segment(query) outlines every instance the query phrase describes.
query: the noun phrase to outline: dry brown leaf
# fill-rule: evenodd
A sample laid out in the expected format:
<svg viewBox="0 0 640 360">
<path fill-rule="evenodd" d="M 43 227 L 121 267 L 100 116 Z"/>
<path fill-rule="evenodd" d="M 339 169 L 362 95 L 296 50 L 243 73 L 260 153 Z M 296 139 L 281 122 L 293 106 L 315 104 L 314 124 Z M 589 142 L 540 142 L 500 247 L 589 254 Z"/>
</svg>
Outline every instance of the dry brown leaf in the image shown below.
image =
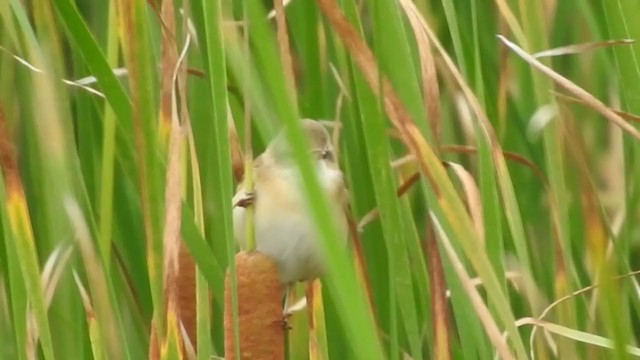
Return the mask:
<svg viewBox="0 0 640 360">
<path fill-rule="evenodd" d="M 557 306 L 561 303 L 571 299 L 577 296 L 587 292 L 593 291 L 600 287 L 600 284 L 594 284 L 575 291 L 568 295 L 560 298 L 556 300 L 546 307 L 542 312 L 537 318 L 537 319 L 541 320 L 545 318 L 553 308 Z M 640 269 L 626 274 L 617 276 L 610 279 L 609 281 L 618 281 L 624 279 L 629 278 L 640 275 Z"/>
<path fill-rule="evenodd" d="M 74 80 L 61 79 L 62 82 L 66 84 L 71 86 L 78 87 L 92 94 L 96 95 L 100 97 L 105 98 L 104 94 L 86 85 L 88 85 L 87 79 L 92 80 L 91 84 L 98 81 L 93 76 L 89 77 L 74 81 Z M 4 47 L 0 45 L 0 51 L 4 52 L 10 56 L 20 64 L 24 66 L 31 71 L 37 73 L 42 74 L 46 74 L 43 70 L 35 66 L 24 59 L 12 53 Z M 114 69 L 115 74 L 118 69 Z"/>
<path fill-rule="evenodd" d="M 558 85 L 574 95 L 583 101 L 585 105 L 595 110 L 614 123 L 635 138 L 640 140 L 640 131 L 629 124 L 620 116 L 594 96 L 589 93 L 577 85 L 540 62 L 534 57 L 526 52 L 518 46 L 501 35 L 497 35 L 502 42 L 515 53 L 528 63 L 548 77 Z"/>
<path fill-rule="evenodd" d="M 522 276 L 520 273 L 512 271 L 506 271 L 505 274 L 505 279 L 511 282 L 511 283 L 515 290 L 519 290 L 518 282 Z M 472 285 L 476 287 L 483 286 L 483 282 L 482 281 L 479 277 L 476 277 L 471 279 L 471 281 Z M 451 295 L 451 290 L 447 289 L 446 294 L 446 295 L 448 299 Z"/>
<path fill-rule="evenodd" d="M 286 24 L 283 0 L 274 0 L 274 8 L 276 21 L 277 39 L 279 47 L 281 61 L 282 61 L 285 79 L 290 95 L 295 99 L 296 95 L 296 91 L 294 70 L 287 28 Z M 294 101 L 295 104 L 298 101 Z"/>
<path fill-rule="evenodd" d="M 426 163 L 425 158 L 430 158 L 433 162 L 435 154 L 411 119 L 386 77 L 380 78 L 380 73 L 375 59 L 372 52 L 343 14 L 334 0 L 316 0 L 319 7 L 345 46 L 367 82 L 371 91 L 383 101 L 385 111 L 394 126 L 400 133 L 403 141 L 412 154 L 419 160 L 420 169 L 429 183 L 437 199 L 441 201 L 441 190 L 438 184 L 434 181 L 432 171 L 442 171 L 442 168 L 431 169 Z M 478 315 L 490 325 L 486 329 L 493 344 L 498 348 L 501 355 L 506 359 L 513 359 L 505 341 L 501 338 L 493 319 L 485 306 L 484 311 L 478 308 Z M 495 136 L 490 130 L 488 119 L 484 116 L 481 128 L 489 138 L 494 150 L 493 155 L 499 157 L 499 149 L 495 140 Z M 425 24 L 425 28 L 431 41 L 438 46 L 437 40 Z M 503 158 L 501 163 L 495 165 L 503 172 L 507 171 Z M 473 288 L 470 293 L 474 293 L 480 304 L 484 305 Z M 479 109 L 479 105 L 471 93 L 470 98 L 475 101 L 475 106 Z"/>
<path fill-rule="evenodd" d="M 589 292 L 594 291 L 600 287 L 600 284 L 594 284 L 572 292 L 572 293 L 562 297 L 556 300 L 547 306 L 535 319 L 537 321 L 541 321 L 555 308 L 561 304 L 578 296 L 585 293 Z M 633 281 L 635 276 L 640 275 L 640 270 L 625 274 L 614 277 L 607 281 L 618 281 L 629 278 Z M 530 335 L 530 343 L 533 343 L 535 336 L 537 332 L 537 327 L 534 327 Z M 517 323 L 517 327 L 528 324 L 530 322 L 520 319 Z"/>
<path fill-rule="evenodd" d="M 338 97 L 336 101 L 335 112 L 335 121 L 324 125 L 329 125 L 333 126 L 332 135 L 332 142 L 334 146 L 336 157 L 339 157 L 340 151 L 339 134 L 342 127 L 341 116 L 341 112 L 344 99 L 351 100 L 351 98 L 341 77 L 337 70 L 333 64 L 329 63 L 329 68 L 333 75 L 340 90 Z"/>
<path fill-rule="evenodd" d="M 177 295 L 177 305 L 179 312 L 180 342 L 183 348 L 183 352 L 187 354 L 187 358 L 195 359 L 193 347 L 197 347 L 197 315 L 196 272 L 196 264 L 184 242 L 179 236 L 178 272 Z M 180 120 L 182 125 L 180 131 L 179 156 L 182 160 L 180 174 L 180 196 L 183 200 L 187 196 L 188 156 L 184 153 L 189 151 L 189 131 L 191 123 L 189 115 L 187 89 L 188 69 L 186 65 L 188 61 L 188 49 L 191 44 L 191 38 L 197 47 L 197 39 L 190 18 L 180 9 L 181 15 L 187 20 L 182 22 L 184 34 L 188 34 L 184 47 L 181 52 L 174 71 L 179 99 Z M 188 0 L 181 5 L 188 7 Z M 191 170 L 199 174 L 199 168 Z"/>
<path fill-rule="evenodd" d="M 169 140 L 167 156 L 168 155 L 166 175 L 165 200 L 165 212 L 163 242 L 164 250 L 164 280 L 165 296 L 172 297 L 171 291 L 176 290 L 171 288 L 171 284 L 177 281 L 178 270 L 180 241 L 179 237 L 181 221 L 181 197 L 179 159 L 180 144 L 182 139 L 180 126 L 175 101 L 175 93 L 173 85 L 171 91 L 172 102 L 171 111 Z"/>
<path fill-rule="evenodd" d="M 542 172 L 537 168 L 535 164 L 521 155 L 513 152 L 507 151 L 503 151 L 502 153 L 505 158 L 525 166 L 529 168 L 542 184 L 546 186 L 547 182 L 546 178 Z M 461 145 L 443 145 L 442 148 L 443 152 L 465 153 L 468 154 L 477 154 L 477 149 L 471 146 Z"/>
<path fill-rule="evenodd" d="M 428 117 L 431 128 L 434 135 L 435 144 L 440 145 L 440 139 L 440 94 L 435 63 L 429 40 L 421 24 L 420 19 L 421 14 L 412 2 L 408 0 L 400 0 L 400 4 L 408 18 L 412 27 L 416 40 L 420 57 L 423 94 L 423 101 L 426 107 Z"/>
<path fill-rule="evenodd" d="M 91 302 L 90 298 L 86 289 L 82 283 L 76 271 L 73 269 L 73 277 L 79 292 L 80 296 L 85 312 L 87 318 L 95 317 L 94 311 Z"/>
<path fill-rule="evenodd" d="M 532 54 L 532 56 L 536 58 L 551 57 L 567 55 L 576 54 L 582 53 L 600 48 L 609 47 L 617 45 L 626 45 L 631 44 L 636 41 L 632 39 L 622 39 L 620 40 L 613 40 L 593 42 L 582 43 L 563 46 L 542 51 Z"/>
<path fill-rule="evenodd" d="M 492 149 L 492 156 L 496 169 L 498 182 L 503 194 L 509 194 L 509 178 L 503 153 L 489 120 L 483 111 L 478 100 L 475 96 L 473 92 L 466 83 L 465 80 L 453 61 L 423 17 L 420 17 L 420 22 L 434 47 L 437 49 L 445 66 L 449 69 L 449 75 L 452 76 L 464 95 L 470 108 L 476 116 L 477 124 L 480 130 L 480 134 L 485 137 Z"/>
<path fill-rule="evenodd" d="M 2 103 L 0 103 L 0 166 L 2 169 L 6 190 L 6 197 L 9 198 L 9 196 L 19 194 L 20 197 L 24 197 L 24 192 L 21 181 L 17 161 L 16 153 L 12 138 L 5 118 L 4 108 Z"/>
<path fill-rule="evenodd" d="M 164 132 L 169 131 L 171 118 L 172 107 L 173 75 L 173 70 L 177 62 L 178 55 L 174 38 L 175 28 L 174 12 L 173 1 L 168 0 L 164 0 L 161 4 L 160 20 L 165 25 L 161 27 L 161 53 L 160 106 L 160 129 Z M 166 133 L 162 133 L 162 138 L 165 140 Z"/>
<path fill-rule="evenodd" d="M 401 135 L 402 140 L 410 151 L 417 156 L 423 151 L 432 150 L 416 126 L 386 77 L 379 78 L 380 73 L 374 55 L 367 45 L 347 19 L 334 0 L 316 0 L 318 6 L 342 41 L 367 82 L 371 91 L 383 101 L 385 111 L 389 119 Z M 431 169 L 421 160 L 419 162 L 421 169 L 437 197 L 440 197 L 440 190 L 431 173 Z"/>
<path fill-rule="evenodd" d="M 502 359 L 516 359 L 510 351 L 505 340 L 502 336 L 489 310 L 474 286 L 472 280 L 463 265 L 460 259 L 456 253 L 451 243 L 435 215 L 431 212 L 431 218 L 437 232 L 440 237 L 444 250 L 448 257 L 455 272 L 460 280 L 461 284 L 479 319 L 485 329 L 486 333 Z"/>
<path fill-rule="evenodd" d="M 399 197 L 406 193 L 410 188 L 414 184 L 418 181 L 420 177 L 420 173 L 415 173 L 402 183 L 396 192 L 396 196 Z M 374 208 L 361 218 L 360 222 L 358 223 L 357 228 L 358 232 L 362 232 L 365 226 L 375 219 L 379 214 L 378 208 Z"/>
<path fill-rule="evenodd" d="M 179 310 L 179 318 L 183 326 L 186 333 L 188 342 L 195 348 L 197 345 L 197 319 L 196 288 L 196 265 L 184 242 L 180 241 L 178 260 L 178 277 L 176 287 L 177 306 Z"/>
<path fill-rule="evenodd" d="M 640 123 L 640 116 L 626 112 L 620 110 L 612 109 L 616 114 L 627 120 Z M 552 92 L 557 98 L 562 100 L 575 102 L 583 105 L 588 106 L 583 100 L 564 94 L 558 92 L 552 91 Z"/>
<path fill-rule="evenodd" d="M 429 280 L 430 303 L 431 317 L 433 320 L 433 330 L 434 338 L 433 355 L 435 359 L 442 360 L 452 359 L 450 336 L 451 332 L 451 320 L 449 314 L 449 307 L 446 293 L 447 293 L 443 266 L 439 251 L 434 227 L 430 217 L 427 216 L 426 223 L 427 232 L 426 238 L 423 242 L 423 251 L 427 264 Z"/>
<path fill-rule="evenodd" d="M 545 177 L 539 169 L 530 161 L 518 154 L 506 151 L 501 154 L 507 159 L 528 167 L 543 185 L 548 189 L 548 184 Z M 448 152 L 470 154 L 476 154 L 477 150 L 473 146 L 459 145 L 444 145 L 440 148 L 442 152 Z M 419 179 L 419 173 L 416 173 L 401 185 L 397 191 L 397 196 L 401 196 Z M 378 216 L 377 208 L 372 210 L 362 217 L 358 226 L 359 231 L 362 231 L 363 227 L 372 221 Z M 391 162 L 391 166 L 395 169 L 408 163 L 415 162 L 415 158 L 411 153 Z M 475 182 L 472 177 L 470 179 Z"/>
<path fill-rule="evenodd" d="M 191 37 L 188 33 L 183 49 L 172 65 L 170 77 L 167 81 L 170 86 L 169 103 L 170 116 L 168 126 L 169 126 L 165 194 L 165 211 L 163 241 L 163 253 L 164 257 L 163 270 L 163 293 L 165 304 L 165 317 L 174 316 L 180 319 L 182 304 L 186 315 L 184 323 L 195 342 L 195 275 L 189 272 L 195 271 L 194 264 L 187 250 L 183 246 L 180 238 L 181 216 L 181 184 L 180 155 L 183 139 L 183 133 L 178 112 L 177 96 L 178 78 L 180 74 L 181 64 L 185 57 L 190 44 Z M 152 360 L 157 354 L 157 346 L 161 342 L 157 337 L 157 331 L 153 330 L 151 336 L 155 336 L 150 353 Z M 182 262 L 184 269 L 179 268 Z M 182 293 L 179 289 L 187 290 Z M 181 340 L 179 346 L 183 348 Z"/>
<path fill-rule="evenodd" d="M 508 50 L 503 47 L 499 47 L 498 54 L 499 52 L 498 59 L 499 76 L 498 85 L 497 104 L 498 114 L 498 136 L 502 135 L 506 129 L 506 123 L 508 96 L 508 89 L 510 77 L 510 68 L 508 60 Z M 499 20 L 498 28 L 500 32 L 506 32 L 506 22 L 502 16 Z"/>
<path fill-rule="evenodd" d="M 484 228 L 484 224 L 481 199 L 479 189 L 472 175 L 461 165 L 451 162 L 445 162 L 455 173 L 462 184 L 467 202 L 469 212 L 476 228 L 476 232 L 478 233 L 478 237 L 483 247 L 485 245 Z"/>
</svg>

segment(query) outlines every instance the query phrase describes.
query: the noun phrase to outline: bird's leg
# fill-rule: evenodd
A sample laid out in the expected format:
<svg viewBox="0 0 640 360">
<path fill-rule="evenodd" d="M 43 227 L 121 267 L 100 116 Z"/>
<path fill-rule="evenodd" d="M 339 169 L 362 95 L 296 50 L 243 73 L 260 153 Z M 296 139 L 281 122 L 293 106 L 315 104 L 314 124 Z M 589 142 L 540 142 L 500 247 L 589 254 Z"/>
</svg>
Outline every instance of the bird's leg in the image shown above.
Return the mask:
<svg viewBox="0 0 640 360">
<path fill-rule="evenodd" d="M 307 297 L 303 296 L 297 301 L 291 304 L 293 297 L 293 289 L 294 283 L 291 283 L 286 286 L 285 295 L 285 302 L 283 308 L 283 318 L 282 322 L 284 327 L 290 331 L 291 327 L 288 323 L 289 318 L 296 312 L 300 311 L 306 308 L 307 304 Z"/>
<path fill-rule="evenodd" d="M 285 287 L 284 296 L 284 298 L 283 313 L 284 311 L 285 313 L 289 303 L 289 297 L 290 291 L 292 284 L 286 284 Z"/>
<path fill-rule="evenodd" d="M 285 285 L 285 289 L 284 294 L 285 299 L 283 309 L 283 314 L 281 322 L 285 330 L 290 330 L 293 328 L 289 325 L 288 320 L 292 313 L 288 311 L 288 310 L 292 285 L 294 284 L 290 283 Z"/>
<path fill-rule="evenodd" d="M 289 306 L 285 307 L 283 313 L 285 317 L 289 317 L 290 316 L 294 313 L 303 310 L 307 305 L 307 298 L 308 297 L 304 296 L 297 301 L 293 304 Z"/>
<path fill-rule="evenodd" d="M 239 207 L 246 208 L 249 206 L 253 205 L 255 202 L 256 197 L 255 192 L 246 192 L 243 197 L 238 200 L 234 205 L 234 207 Z"/>
</svg>

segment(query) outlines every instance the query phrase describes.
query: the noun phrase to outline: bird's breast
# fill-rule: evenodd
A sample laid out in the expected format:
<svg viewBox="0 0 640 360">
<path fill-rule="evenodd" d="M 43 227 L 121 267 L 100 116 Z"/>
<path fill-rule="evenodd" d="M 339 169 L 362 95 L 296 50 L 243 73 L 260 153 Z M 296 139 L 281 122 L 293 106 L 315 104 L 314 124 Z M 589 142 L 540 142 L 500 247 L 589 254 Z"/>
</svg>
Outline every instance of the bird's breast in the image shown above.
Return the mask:
<svg viewBox="0 0 640 360">
<path fill-rule="evenodd" d="M 318 239 L 316 230 L 306 202 L 298 183 L 294 177 L 284 174 L 278 177 L 264 178 L 256 182 L 255 192 L 256 196 L 254 225 L 257 250 L 274 258 L 278 265 L 280 278 L 283 283 L 291 281 L 316 277 L 320 274 L 322 266 L 317 243 Z M 243 246 L 245 242 L 245 209 L 236 207 L 234 211 L 234 228 L 237 241 Z M 334 208 L 332 212 L 338 221 L 346 244 L 346 222 L 338 201 L 330 201 Z M 333 196 L 333 190 L 327 185 L 333 185 L 336 179 L 335 174 L 327 174 L 330 178 L 321 176 L 320 180 L 323 188 Z"/>
</svg>

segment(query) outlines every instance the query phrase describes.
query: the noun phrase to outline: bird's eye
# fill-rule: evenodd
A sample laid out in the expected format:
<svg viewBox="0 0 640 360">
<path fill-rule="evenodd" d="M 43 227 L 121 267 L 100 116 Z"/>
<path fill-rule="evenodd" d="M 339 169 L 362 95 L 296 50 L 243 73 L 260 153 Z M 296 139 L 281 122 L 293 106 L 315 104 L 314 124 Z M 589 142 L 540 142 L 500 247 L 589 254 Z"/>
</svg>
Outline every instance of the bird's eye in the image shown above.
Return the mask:
<svg viewBox="0 0 640 360">
<path fill-rule="evenodd" d="M 323 150 L 320 154 L 320 158 L 324 160 L 332 160 L 333 156 L 333 154 L 331 150 Z"/>
</svg>

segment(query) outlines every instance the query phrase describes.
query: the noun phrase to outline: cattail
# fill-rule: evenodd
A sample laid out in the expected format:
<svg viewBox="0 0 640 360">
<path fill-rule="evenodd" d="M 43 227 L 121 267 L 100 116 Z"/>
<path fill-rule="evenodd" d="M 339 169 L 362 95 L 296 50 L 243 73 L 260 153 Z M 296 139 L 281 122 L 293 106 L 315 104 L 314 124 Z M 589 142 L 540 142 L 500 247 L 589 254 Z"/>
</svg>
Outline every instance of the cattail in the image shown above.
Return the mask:
<svg viewBox="0 0 640 360">
<path fill-rule="evenodd" d="M 282 287 L 278 279 L 276 266 L 273 260 L 266 255 L 256 252 L 241 252 L 236 255 L 238 306 L 238 318 L 240 359 L 251 359 L 280 360 L 284 359 L 284 334 L 285 330 L 281 301 Z M 231 278 L 228 270 L 225 280 L 225 305 L 224 312 L 225 350 L 225 360 L 236 360 L 231 295 Z"/>
</svg>

